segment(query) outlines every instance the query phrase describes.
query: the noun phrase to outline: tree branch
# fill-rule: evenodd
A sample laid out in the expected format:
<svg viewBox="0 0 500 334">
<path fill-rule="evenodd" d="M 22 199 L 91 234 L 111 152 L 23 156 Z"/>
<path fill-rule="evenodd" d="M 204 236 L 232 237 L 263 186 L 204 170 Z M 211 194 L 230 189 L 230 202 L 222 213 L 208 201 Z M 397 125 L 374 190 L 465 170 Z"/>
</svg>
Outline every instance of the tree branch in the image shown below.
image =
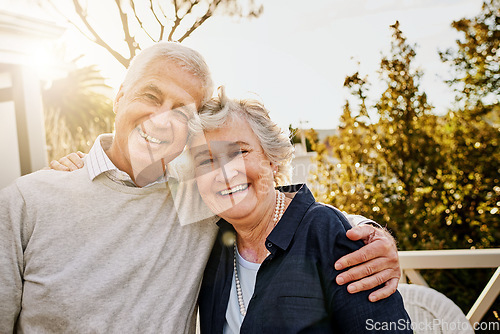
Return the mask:
<svg viewBox="0 0 500 334">
<path fill-rule="evenodd" d="M 174 24 L 172 27 L 168 36 L 168 41 L 172 41 L 172 37 L 178 26 L 180 25 L 181 19 L 178 14 L 179 9 L 178 5 L 177 0 L 173 0 L 175 17 Z M 192 6 L 192 3 L 191 4 Z"/>
<path fill-rule="evenodd" d="M 162 40 L 164 32 L 165 27 L 164 25 L 159 18 L 155 10 L 154 11 L 153 1 L 151 0 L 149 0 L 150 5 L 150 9 L 154 16 L 160 27 L 160 32 L 158 41 Z"/>
<path fill-rule="evenodd" d="M 163 9 L 162 4 L 161 6 L 161 2 L 158 3 L 158 8 L 159 8 L 163 16 L 168 22 L 168 18 L 164 10 Z"/>
<path fill-rule="evenodd" d="M 135 17 L 140 27 L 153 42 L 157 42 L 149 33 L 144 26 L 142 21 L 139 17 L 136 10 L 135 5 L 133 0 L 130 0 L 129 2 L 132 9 Z"/>
<path fill-rule="evenodd" d="M 199 0 L 194 0 L 196 1 L 191 2 L 189 7 L 181 18 L 178 15 L 178 9 L 177 7 L 175 11 L 176 19 L 174 22 L 174 25 L 171 30 L 169 36 L 169 41 L 173 40 L 173 35 L 177 28 L 185 17 L 190 14 L 195 6 L 199 4 Z M 184 36 L 180 41 L 181 41 L 188 36 Z M 176 6 L 177 6 L 177 2 L 178 1 L 174 0 Z"/>
<path fill-rule="evenodd" d="M 191 13 L 193 8 L 197 5 L 199 4 L 199 0 L 196 0 L 192 2 L 191 1 L 190 6 L 184 14 L 180 19 L 182 20 L 183 19 L 189 14 Z M 176 9 L 176 13 L 177 15 L 177 11 Z"/>
<path fill-rule="evenodd" d="M 83 9 L 80 4 L 78 0 L 73 0 L 73 6 L 74 4 L 75 11 L 94 38 L 93 42 L 99 45 L 104 48 L 116 59 L 125 67 L 129 67 L 128 66 L 131 60 L 126 58 L 109 46 L 100 36 L 90 24 L 87 19 L 87 16 L 83 13 Z"/>
<path fill-rule="evenodd" d="M 70 24 L 76 28 L 82 35 L 90 41 L 94 43 L 95 43 L 95 39 L 90 36 L 79 27 L 75 22 L 70 19 L 63 13 L 58 9 L 52 1 L 53 0 L 48 0 L 48 2 L 57 13 L 62 17 Z"/>
<path fill-rule="evenodd" d="M 129 28 L 127 15 L 123 10 L 121 6 L 120 0 L 115 0 L 115 2 L 119 11 L 120 19 L 121 20 L 124 34 L 124 39 L 129 49 L 129 55 L 130 53 L 129 62 L 134 57 L 138 48 L 134 37 L 130 35 L 130 30 Z"/>
<path fill-rule="evenodd" d="M 200 26 L 209 18 L 213 15 L 214 11 L 220 3 L 223 0 L 217 0 L 210 3 L 209 7 L 204 15 L 196 20 L 194 23 L 178 41 L 181 42 L 186 38 L 190 36 L 190 34 L 194 31 Z"/>
<path fill-rule="evenodd" d="M 124 38 L 129 50 L 130 56 L 126 57 L 111 47 L 101 36 L 96 30 L 97 26 L 92 23 L 91 16 L 82 5 L 84 0 L 72 0 L 74 9 L 78 19 L 71 19 L 62 13 L 53 2 L 55 0 L 48 0 L 51 6 L 86 38 L 105 49 L 117 60 L 125 67 L 129 66 L 131 60 L 140 48 L 140 46 L 132 34 L 135 27 L 134 22 L 137 22 L 139 27 L 148 37 L 151 41 L 156 42 L 163 40 L 166 34 L 166 30 L 170 28 L 168 35 L 168 40 L 175 40 L 181 42 L 188 37 L 209 18 L 213 16 L 218 7 L 224 7 L 225 3 L 233 4 L 229 0 L 205 0 L 208 7 L 205 11 L 201 9 L 202 17 L 192 13 L 197 12 L 198 6 L 203 1 L 199 0 L 185 0 L 157 1 L 149 0 L 149 6 L 144 7 L 145 11 L 149 8 L 159 26 L 159 38 L 155 38 L 152 29 L 148 29 L 148 21 L 140 17 L 142 7 L 136 7 L 135 0 L 128 0 L 133 14 L 128 12 L 128 8 L 122 6 L 123 0 L 115 0 L 123 30 Z M 182 31 L 183 35 L 178 39 L 173 37 L 183 24 L 183 20 L 187 18 L 189 22 L 193 22 L 190 27 L 187 22 L 188 29 Z M 175 17 L 171 18 L 170 9 L 165 11 L 163 6 L 173 6 Z M 252 11 L 248 16 L 257 16 L 261 12 L 262 6 L 256 11 Z M 128 23 L 128 14 L 133 15 L 135 20 Z M 234 13 L 230 10 L 229 15 L 242 15 Z M 202 8 L 205 8 L 205 2 Z"/>
</svg>

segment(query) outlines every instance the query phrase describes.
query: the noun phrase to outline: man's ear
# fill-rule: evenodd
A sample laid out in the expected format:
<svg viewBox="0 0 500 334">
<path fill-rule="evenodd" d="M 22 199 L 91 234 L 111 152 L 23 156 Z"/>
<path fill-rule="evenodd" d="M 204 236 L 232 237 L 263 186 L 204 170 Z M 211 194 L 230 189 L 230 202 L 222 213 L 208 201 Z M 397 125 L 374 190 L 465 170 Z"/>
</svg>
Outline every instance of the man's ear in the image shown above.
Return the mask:
<svg viewBox="0 0 500 334">
<path fill-rule="evenodd" d="M 115 97 L 113 105 L 113 112 L 116 114 L 118 110 L 118 105 L 120 100 L 124 95 L 123 83 L 120 87 L 118 92 Z"/>
</svg>

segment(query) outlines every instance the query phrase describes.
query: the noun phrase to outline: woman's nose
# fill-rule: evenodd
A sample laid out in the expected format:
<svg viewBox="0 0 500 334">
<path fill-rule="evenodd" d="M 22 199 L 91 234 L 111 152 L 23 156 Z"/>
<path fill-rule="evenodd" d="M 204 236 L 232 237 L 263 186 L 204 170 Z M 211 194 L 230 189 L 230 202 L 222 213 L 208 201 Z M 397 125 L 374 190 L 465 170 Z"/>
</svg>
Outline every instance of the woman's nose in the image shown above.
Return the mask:
<svg viewBox="0 0 500 334">
<path fill-rule="evenodd" d="M 224 161 L 220 161 L 220 163 L 219 170 L 217 174 L 216 179 L 218 182 L 226 183 L 230 183 L 231 180 L 238 175 L 238 171 L 235 165 L 232 161 L 226 161 L 228 160 Z"/>
</svg>

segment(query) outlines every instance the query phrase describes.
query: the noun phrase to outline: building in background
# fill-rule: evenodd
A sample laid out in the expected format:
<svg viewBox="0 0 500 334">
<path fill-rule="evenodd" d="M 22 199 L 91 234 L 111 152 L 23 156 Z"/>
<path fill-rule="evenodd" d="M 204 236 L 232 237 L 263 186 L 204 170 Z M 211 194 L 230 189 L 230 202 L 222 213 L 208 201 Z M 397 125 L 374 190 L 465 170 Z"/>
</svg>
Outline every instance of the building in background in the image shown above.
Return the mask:
<svg viewBox="0 0 500 334">
<path fill-rule="evenodd" d="M 307 183 L 310 188 L 314 186 L 310 181 L 310 176 L 316 172 L 316 163 L 312 159 L 316 157 L 317 153 L 313 151 L 307 151 L 306 141 L 305 138 L 304 131 L 300 129 L 301 136 L 300 143 L 294 144 L 295 150 L 295 156 L 292 162 L 292 184 L 303 183 Z M 323 142 L 327 137 L 331 136 L 338 135 L 338 129 L 313 129 L 317 134 L 319 142 Z"/>
<path fill-rule="evenodd" d="M 0 154 L 2 161 L 2 166 L 0 176 L 0 188 L 5 187 L 18 177 L 32 172 L 47 166 L 45 135 L 41 89 L 36 67 L 44 66 L 41 52 L 50 48 L 62 35 L 65 29 L 53 23 L 18 13 L 0 10 Z"/>
</svg>

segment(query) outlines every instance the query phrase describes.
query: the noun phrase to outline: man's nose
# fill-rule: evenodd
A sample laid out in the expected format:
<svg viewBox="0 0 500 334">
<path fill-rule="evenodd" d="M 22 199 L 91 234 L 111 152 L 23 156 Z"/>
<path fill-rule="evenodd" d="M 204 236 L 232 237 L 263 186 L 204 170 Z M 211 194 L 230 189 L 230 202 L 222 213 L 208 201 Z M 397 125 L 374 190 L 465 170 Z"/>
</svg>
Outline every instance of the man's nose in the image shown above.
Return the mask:
<svg viewBox="0 0 500 334">
<path fill-rule="evenodd" d="M 162 108 L 161 110 L 154 114 L 150 117 L 151 122 L 157 126 L 165 127 L 170 125 L 174 117 L 173 112 L 171 108 Z"/>
</svg>

